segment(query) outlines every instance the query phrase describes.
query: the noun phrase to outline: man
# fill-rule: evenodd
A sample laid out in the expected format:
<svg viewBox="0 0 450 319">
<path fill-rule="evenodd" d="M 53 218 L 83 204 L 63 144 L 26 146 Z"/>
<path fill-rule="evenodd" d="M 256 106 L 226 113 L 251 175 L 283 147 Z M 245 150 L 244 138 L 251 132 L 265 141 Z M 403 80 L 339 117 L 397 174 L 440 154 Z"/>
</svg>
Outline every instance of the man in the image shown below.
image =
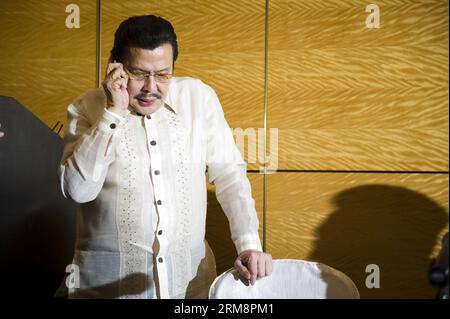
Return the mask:
<svg viewBox="0 0 450 319">
<path fill-rule="evenodd" d="M 216 184 L 216 196 L 229 220 L 232 237 L 238 253 L 235 265 L 242 277 L 253 283 L 258 278 L 268 275 L 272 270 L 271 255 L 262 252 L 258 232 L 258 222 L 249 182 L 246 176 L 246 166 L 235 144 L 218 99 L 213 89 L 197 79 L 173 77 L 174 64 L 178 54 L 176 35 L 171 24 L 162 18 L 150 15 L 129 18 L 121 24 L 115 34 L 115 40 L 102 89 L 87 92 L 68 107 L 68 123 L 65 136 L 65 147 L 60 166 L 61 185 L 64 195 L 81 204 L 78 217 L 76 250 L 73 263 L 79 268 L 79 287 L 69 289 L 70 297 L 143 298 L 207 298 L 209 286 L 216 276 L 214 257 L 205 239 L 206 201 L 206 187 L 205 172 L 207 168 L 210 183 Z"/>
</svg>

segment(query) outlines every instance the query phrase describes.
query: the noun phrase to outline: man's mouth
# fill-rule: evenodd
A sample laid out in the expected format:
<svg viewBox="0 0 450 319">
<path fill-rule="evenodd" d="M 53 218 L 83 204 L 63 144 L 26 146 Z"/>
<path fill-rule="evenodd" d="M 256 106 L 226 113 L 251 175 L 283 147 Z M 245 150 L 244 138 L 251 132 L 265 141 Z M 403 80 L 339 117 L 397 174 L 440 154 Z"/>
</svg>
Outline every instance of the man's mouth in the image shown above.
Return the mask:
<svg viewBox="0 0 450 319">
<path fill-rule="evenodd" d="M 153 105 L 157 100 L 158 99 L 152 99 L 138 98 L 137 101 L 138 99 L 138 104 L 142 107 L 148 107 Z"/>
<path fill-rule="evenodd" d="M 157 93 L 144 94 L 140 93 L 142 94 L 138 94 L 134 97 L 137 99 L 138 103 L 141 107 L 148 107 L 154 105 L 156 101 L 161 99 L 163 97 Z"/>
</svg>

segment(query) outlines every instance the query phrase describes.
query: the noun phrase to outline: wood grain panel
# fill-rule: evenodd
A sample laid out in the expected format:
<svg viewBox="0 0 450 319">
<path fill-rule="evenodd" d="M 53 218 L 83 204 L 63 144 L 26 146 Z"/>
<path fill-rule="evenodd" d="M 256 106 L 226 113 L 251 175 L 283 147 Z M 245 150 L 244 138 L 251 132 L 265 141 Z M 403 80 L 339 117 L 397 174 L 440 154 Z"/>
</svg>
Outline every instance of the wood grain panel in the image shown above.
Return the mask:
<svg viewBox="0 0 450 319">
<path fill-rule="evenodd" d="M 380 174 L 336 173 L 279 173 L 268 176 L 267 213 L 267 241 L 268 251 L 276 258 L 292 258 L 319 261 L 342 271 L 352 278 L 358 287 L 362 298 L 433 298 L 436 293 L 428 283 L 427 274 L 431 258 L 436 256 L 440 248 L 440 240 L 445 232 L 448 232 L 449 178 L 448 174 Z M 377 264 L 380 268 L 380 289 L 369 289 L 365 287 L 366 266 L 370 264 Z"/>
<path fill-rule="evenodd" d="M 208 184 L 208 197 L 206 232 L 206 238 L 214 253 L 216 258 L 217 274 L 219 275 L 232 267 L 237 256 L 236 250 L 231 238 L 228 221 L 222 209 L 215 196 L 215 186 Z M 259 223 L 259 231 L 261 242 L 262 242 L 263 223 L 262 222 L 263 188 L 263 176 L 257 173 L 247 174 L 252 187 L 252 194 L 255 201 L 256 209 L 258 213 Z"/>
<path fill-rule="evenodd" d="M 74 99 L 88 89 L 95 87 L 95 2 L 84 0 L 76 2 L 80 9 L 80 29 L 68 29 L 65 24 L 66 18 L 69 14 L 65 12 L 67 4 L 56 0 L 49 1 L 1 1 L 0 6 L 2 17 L 0 24 L 0 95 L 13 96 L 52 129 L 58 120 L 65 124 L 67 106 Z"/>
<path fill-rule="evenodd" d="M 269 127 L 279 128 L 279 169 L 344 170 L 379 170 L 448 171 L 448 93 L 448 1 L 377 1 L 381 11 L 381 29 L 369 29 L 365 26 L 367 2 L 361 1 L 294 1 L 274 0 L 270 2 L 269 20 L 269 108 L 268 115 Z"/>
<path fill-rule="evenodd" d="M 245 2 L 245 5 L 239 2 L 231 0 L 212 2 L 204 0 L 188 2 L 182 0 L 172 1 L 165 0 L 156 2 L 133 0 L 127 2 L 125 7 L 121 1 L 112 1 L 104 2 L 102 6 L 102 78 L 113 43 L 113 35 L 120 22 L 133 15 L 155 14 L 164 17 L 172 23 L 177 34 L 180 55 L 175 67 L 175 76 L 186 76 L 195 77 L 200 79 L 214 88 L 220 98 L 227 120 L 232 128 L 254 128 L 263 127 L 264 93 L 264 2 L 255 0 Z M 249 169 L 258 169 L 261 163 L 249 163 Z M 243 153 L 247 159 L 247 148 Z"/>
<path fill-rule="evenodd" d="M 448 129 L 420 130 L 400 129 L 306 129 L 302 130 L 290 129 L 279 129 L 279 141 L 278 152 L 279 160 L 278 169 L 332 170 L 369 170 L 394 171 L 423 170 L 448 171 Z"/>
</svg>

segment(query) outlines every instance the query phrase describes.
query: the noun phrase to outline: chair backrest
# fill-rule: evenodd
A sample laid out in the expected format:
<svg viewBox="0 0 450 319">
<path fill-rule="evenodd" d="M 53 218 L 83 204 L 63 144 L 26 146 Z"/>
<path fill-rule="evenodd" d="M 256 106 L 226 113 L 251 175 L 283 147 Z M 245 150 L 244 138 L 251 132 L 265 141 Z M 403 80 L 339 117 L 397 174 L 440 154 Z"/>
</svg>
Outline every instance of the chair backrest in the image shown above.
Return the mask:
<svg viewBox="0 0 450 319">
<path fill-rule="evenodd" d="M 360 297 L 358 291 L 352 280 L 342 272 L 320 263 L 289 259 L 273 260 L 273 271 L 271 275 L 257 280 L 253 286 L 248 285 L 245 281 L 241 279 L 234 268 L 227 271 L 215 279 L 210 288 L 209 295 L 209 299 L 356 299 Z"/>
</svg>

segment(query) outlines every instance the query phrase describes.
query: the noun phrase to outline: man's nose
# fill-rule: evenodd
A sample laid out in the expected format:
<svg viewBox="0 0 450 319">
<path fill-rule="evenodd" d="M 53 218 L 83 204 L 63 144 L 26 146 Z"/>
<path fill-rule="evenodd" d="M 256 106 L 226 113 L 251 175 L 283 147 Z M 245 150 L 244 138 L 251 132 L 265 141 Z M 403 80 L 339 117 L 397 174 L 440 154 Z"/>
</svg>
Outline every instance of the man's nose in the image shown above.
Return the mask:
<svg viewBox="0 0 450 319">
<path fill-rule="evenodd" d="M 149 75 L 145 78 L 144 82 L 144 86 L 143 89 L 150 92 L 156 92 L 157 90 L 157 84 L 153 75 Z"/>
</svg>

